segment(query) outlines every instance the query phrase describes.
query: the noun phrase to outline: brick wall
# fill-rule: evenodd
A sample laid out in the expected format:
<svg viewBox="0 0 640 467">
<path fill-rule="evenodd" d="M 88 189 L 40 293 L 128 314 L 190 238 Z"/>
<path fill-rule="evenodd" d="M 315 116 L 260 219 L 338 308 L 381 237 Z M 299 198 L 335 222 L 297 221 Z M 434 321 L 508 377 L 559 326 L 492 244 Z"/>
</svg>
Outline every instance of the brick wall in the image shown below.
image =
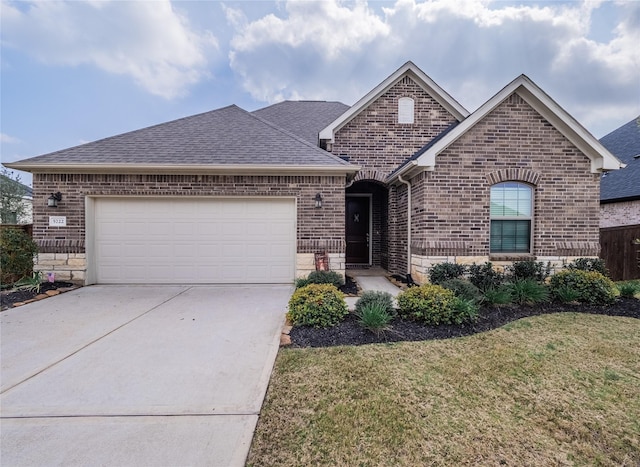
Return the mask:
<svg viewBox="0 0 640 467">
<path fill-rule="evenodd" d="M 600 228 L 640 224 L 640 200 L 602 204 L 600 206 Z"/>
<path fill-rule="evenodd" d="M 297 200 L 297 248 L 299 253 L 313 252 L 322 247 L 330 253 L 344 254 L 344 176 L 262 176 L 182 175 L 58 174 L 34 174 L 33 182 L 34 198 L 34 217 L 33 236 L 39 245 L 41 253 L 84 253 L 85 227 L 85 197 L 102 195 L 153 196 L 295 196 Z M 46 208 L 48 194 L 61 191 L 63 197 L 58 208 Z M 50 215 L 67 216 L 67 227 L 49 227 Z M 323 195 L 323 208 L 316 209 L 314 199 L 317 192 Z"/>
<path fill-rule="evenodd" d="M 489 255 L 489 206 L 491 185 L 499 181 L 520 180 L 534 185 L 534 255 L 540 256 L 597 254 L 599 214 L 599 175 L 590 173 L 590 160 L 584 155 L 518 96 L 514 94 L 494 110 L 450 147 L 437 157 L 435 171 L 423 173 L 413 179 L 413 245 L 418 255 L 452 254 L 481 257 Z"/>
<path fill-rule="evenodd" d="M 334 155 L 348 155 L 350 162 L 361 166 L 365 169 L 372 168 L 382 173 L 379 180 L 383 180 L 392 171 L 455 121 L 454 117 L 409 77 L 405 77 L 337 132 L 331 150 Z M 398 100 L 401 96 L 414 98 L 414 112 L 415 118 L 413 124 L 398 124 Z"/>
</svg>

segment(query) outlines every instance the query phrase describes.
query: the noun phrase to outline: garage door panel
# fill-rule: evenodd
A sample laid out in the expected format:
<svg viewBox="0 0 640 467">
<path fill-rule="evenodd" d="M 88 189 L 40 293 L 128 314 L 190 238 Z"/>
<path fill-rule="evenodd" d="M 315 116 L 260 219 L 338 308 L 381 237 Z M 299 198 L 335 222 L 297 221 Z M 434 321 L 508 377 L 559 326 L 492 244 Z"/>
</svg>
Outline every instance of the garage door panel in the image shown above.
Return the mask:
<svg viewBox="0 0 640 467">
<path fill-rule="evenodd" d="M 97 198 L 95 205 L 95 243 L 97 280 L 101 283 L 267 283 L 274 282 L 287 283 L 292 282 L 295 264 L 295 203 L 293 199 L 203 199 Z"/>
</svg>

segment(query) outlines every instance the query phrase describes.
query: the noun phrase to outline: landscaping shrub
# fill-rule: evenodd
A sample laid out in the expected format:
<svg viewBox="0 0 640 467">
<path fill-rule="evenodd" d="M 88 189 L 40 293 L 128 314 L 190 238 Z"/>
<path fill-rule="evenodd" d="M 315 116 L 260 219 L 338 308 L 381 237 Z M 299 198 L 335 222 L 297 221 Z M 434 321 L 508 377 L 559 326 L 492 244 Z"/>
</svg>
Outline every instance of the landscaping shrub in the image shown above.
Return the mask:
<svg viewBox="0 0 640 467">
<path fill-rule="evenodd" d="M 430 283 L 440 285 L 444 282 L 453 279 L 461 278 L 464 274 L 466 269 L 463 265 L 445 262 L 437 264 L 429 270 Z"/>
<path fill-rule="evenodd" d="M 38 251 L 37 245 L 27 233 L 20 229 L 8 228 L 2 230 L 0 236 L 0 283 L 5 284 L 12 284 L 23 278 L 28 278 L 32 276 L 33 268 L 33 260 Z"/>
<path fill-rule="evenodd" d="M 331 284 L 338 288 L 345 284 L 344 277 L 340 274 L 334 271 L 313 271 L 308 275 L 307 280 L 309 284 Z"/>
<path fill-rule="evenodd" d="M 296 289 L 309 285 L 310 282 L 309 282 L 308 278 L 299 278 L 295 280 L 295 285 Z"/>
<path fill-rule="evenodd" d="M 490 288 L 484 291 L 482 300 L 483 304 L 490 306 L 497 306 L 504 305 L 508 304 L 512 302 L 512 297 L 511 292 L 508 286 L 504 285 L 501 285 L 495 288 Z"/>
<path fill-rule="evenodd" d="M 388 309 L 385 303 L 381 301 L 371 301 L 360 307 L 360 309 L 355 311 L 360 324 L 368 330 L 376 334 L 380 334 L 389 329 L 389 324 L 393 318 L 392 314 Z"/>
<path fill-rule="evenodd" d="M 391 315 L 395 314 L 395 310 L 393 304 L 393 298 L 390 293 L 382 291 L 365 291 L 355 304 L 355 312 L 358 313 L 371 304 L 379 304 L 383 307 L 385 311 Z"/>
<path fill-rule="evenodd" d="M 412 287 L 400 293 L 397 298 L 398 306 L 398 312 L 401 317 L 416 320 L 429 325 L 450 324 L 454 321 L 455 310 L 454 303 L 456 298 L 454 293 L 441 286 L 433 284 L 425 284 L 418 287 Z"/>
<path fill-rule="evenodd" d="M 456 296 L 466 300 L 469 300 L 475 303 L 480 303 L 482 300 L 482 294 L 478 288 L 470 282 L 466 280 L 462 279 L 450 279 L 440 284 L 444 287 L 449 290 L 453 291 Z"/>
<path fill-rule="evenodd" d="M 490 289 L 496 289 L 501 286 L 504 281 L 504 274 L 498 271 L 494 270 L 493 266 L 491 262 L 488 262 L 481 265 L 474 264 L 468 267 L 469 275 L 469 281 L 479 289 L 484 292 Z"/>
<path fill-rule="evenodd" d="M 553 290 L 552 294 L 555 299 L 560 302 L 565 303 L 577 302 L 580 297 L 580 293 L 576 290 L 570 286 L 561 286 L 554 290 Z"/>
<path fill-rule="evenodd" d="M 289 310 L 287 314 L 288 319 L 295 325 L 302 325 L 316 327 L 326 327 L 333 326 L 341 322 L 348 313 L 348 309 L 342 293 L 334 286 L 330 284 L 310 284 L 296 290 L 293 294 L 288 304 Z"/>
<path fill-rule="evenodd" d="M 617 287 L 619 291 L 621 296 L 625 298 L 635 298 L 636 293 L 640 292 L 640 283 L 636 282 L 625 282 L 617 284 Z"/>
<path fill-rule="evenodd" d="M 531 278 L 519 279 L 508 285 L 509 292 L 510 292 L 512 301 L 523 306 L 523 304 L 531 305 L 542 302 L 547 301 L 549 297 L 549 293 L 548 288 L 544 285 Z"/>
<path fill-rule="evenodd" d="M 457 324 L 461 324 L 469 322 L 473 322 L 477 321 L 478 315 L 478 307 L 477 302 L 467 299 L 460 297 L 456 297 L 454 301 L 454 306 L 453 323 Z"/>
<path fill-rule="evenodd" d="M 606 277 L 609 277 L 609 272 L 606 268 L 604 260 L 599 258 L 578 258 L 571 263 L 565 266 L 565 268 L 573 270 L 592 271 L 597 272 L 601 274 Z"/>
<path fill-rule="evenodd" d="M 561 288 L 571 288 L 577 292 L 577 301 L 583 303 L 598 305 L 605 305 L 613 303 L 616 297 L 616 288 L 614 283 L 609 279 L 600 273 L 595 271 L 588 271 L 577 269 L 565 269 L 552 276 L 550 281 L 552 295 L 558 299 L 562 299 L 558 293 Z"/>
<path fill-rule="evenodd" d="M 538 282 L 544 282 L 549 275 L 551 270 L 551 265 L 548 261 L 546 265 L 542 262 L 537 262 L 530 259 L 529 260 L 517 261 L 510 266 L 507 267 L 508 275 L 515 281 L 523 279 L 531 279 Z"/>
</svg>

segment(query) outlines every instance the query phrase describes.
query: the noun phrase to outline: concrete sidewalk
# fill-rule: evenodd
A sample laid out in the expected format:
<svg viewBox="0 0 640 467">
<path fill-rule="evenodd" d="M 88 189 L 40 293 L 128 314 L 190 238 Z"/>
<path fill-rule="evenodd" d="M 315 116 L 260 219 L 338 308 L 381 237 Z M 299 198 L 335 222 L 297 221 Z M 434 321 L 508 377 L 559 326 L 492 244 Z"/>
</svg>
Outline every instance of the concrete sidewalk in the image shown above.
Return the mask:
<svg viewBox="0 0 640 467">
<path fill-rule="evenodd" d="M 0 453 L 3 465 L 112 465 L 125 466 L 152 465 L 239 466 L 244 465 L 278 348 L 278 342 L 292 286 L 252 286 L 238 287 L 194 286 L 91 286 L 1 313 L 2 393 L 0 397 L 2 422 Z"/>
<path fill-rule="evenodd" d="M 370 273 L 362 274 L 355 270 L 350 270 L 346 273 L 351 276 L 358 284 L 363 291 L 381 291 L 390 293 L 394 299 L 394 305 L 395 303 L 395 299 L 401 291 L 401 289 L 388 280 L 384 272 L 380 272 L 381 275 L 370 275 Z M 355 305 L 359 297 L 346 297 L 345 299 L 350 311 L 355 310 Z"/>
</svg>

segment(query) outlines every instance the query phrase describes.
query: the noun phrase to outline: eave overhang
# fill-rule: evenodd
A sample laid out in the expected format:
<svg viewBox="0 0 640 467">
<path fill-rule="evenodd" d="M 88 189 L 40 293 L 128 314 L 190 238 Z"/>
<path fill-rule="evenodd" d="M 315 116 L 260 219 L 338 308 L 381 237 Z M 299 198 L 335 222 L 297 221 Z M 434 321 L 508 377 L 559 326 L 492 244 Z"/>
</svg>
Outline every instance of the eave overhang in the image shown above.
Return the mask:
<svg viewBox="0 0 640 467">
<path fill-rule="evenodd" d="M 400 80 L 406 76 L 410 77 L 459 121 L 464 120 L 470 113 L 451 96 L 438 85 L 413 63 L 410 60 L 401 67 L 352 106 L 352 107 L 326 127 L 319 132 L 319 139 L 333 142 L 335 134 L 343 127 L 359 114 L 363 110 L 385 93 Z"/>
</svg>

